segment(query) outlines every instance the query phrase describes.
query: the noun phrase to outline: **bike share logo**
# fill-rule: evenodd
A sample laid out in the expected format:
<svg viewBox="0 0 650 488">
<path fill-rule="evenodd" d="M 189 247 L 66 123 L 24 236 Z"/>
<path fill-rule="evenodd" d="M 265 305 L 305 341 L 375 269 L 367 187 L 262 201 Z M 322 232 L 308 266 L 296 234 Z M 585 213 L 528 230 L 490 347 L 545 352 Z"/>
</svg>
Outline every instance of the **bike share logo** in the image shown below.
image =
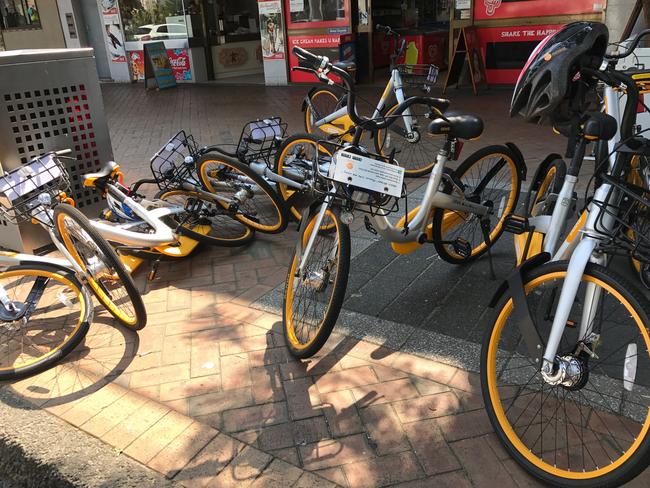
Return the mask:
<svg viewBox="0 0 650 488">
<path fill-rule="evenodd" d="M 486 8 L 486 14 L 489 16 L 493 16 L 497 8 L 501 7 L 502 0 L 484 0 L 484 4 Z"/>
</svg>

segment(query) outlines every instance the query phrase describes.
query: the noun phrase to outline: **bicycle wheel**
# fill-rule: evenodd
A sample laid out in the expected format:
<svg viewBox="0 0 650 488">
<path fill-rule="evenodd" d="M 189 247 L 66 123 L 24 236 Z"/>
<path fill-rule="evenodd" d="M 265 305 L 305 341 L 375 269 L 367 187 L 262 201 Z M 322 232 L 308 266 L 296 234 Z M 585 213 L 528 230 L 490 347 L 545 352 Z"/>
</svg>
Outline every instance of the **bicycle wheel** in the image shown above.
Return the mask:
<svg viewBox="0 0 650 488">
<path fill-rule="evenodd" d="M 524 204 L 526 215 L 530 216 L 551 215 L 555 206 L 557 198 L 565 179 L 567 170 L 565 162 L 561 159 L 554 159 L 547 165 L 540 166 L 531 181 L 531 187 L 526 196 L 526 200 Z"/>
<path fill-rule="evenodd" d="M 409 107 L 412 130 L 410 137 L 407 133 L 404 116 L 397 117 L 395 121 L 386 128 L 378 130 L 374 137 L 375 148 L 376 152 L 387 156 L 395 149 L 395 159 L 398 165 L 405 169 L 405 176 L 412 177 L 419 177 L 430 173 L 435 164 L 438 152 L 445 142 L 444 136 L 430 134 L 427 130 L 430 120 L 424 115 L 432 110 L 439 112 L 426 105 L 415 104 Z M 388 118 L 392 115 L 399 105 L 395 104 L 385 112 L 384 116 Z"/>
<path fill-rule="evenodd" d="M 321 138 L 326 138 L 332 134 L 322 130 L 315 125 L 316 122 L 339 109 L 342 105 L 341 98 L 341 91 L 326 87 L 322 87 L 312 92 L 308 95 L 310 100 L 311 105 L 306 103 L 304 112 L 305 114 L 305 128 L 306 132 Z"/>
<path fill-rule="evenodd" d="M 578 487 L 595 486 L 603 487 L 618 486 L 640 473 L 650 463 L 650 442 L 648 435 L 650 424 L 650 337 L 646 328 L 650 320 L 649 304 L 635 288 L 606 268 L 590 263 L 582 277 L 577 298 L 573 303 L 557 356 L 571 365 L 561 383 L 552 386 L 542 378 L 539 366 L 529 357 L 517 320 L 513 315 L 513 303 L 510 292 L 506 292 L 494 310 L 494 316 L 485 333 L 481 355 L 481 383 L 486 410 L 497 435 L 515 460 L 532 475 L 554 486 Z M 561 289 L 567 277 L 568 262 L 554 262 L 532 270 L 524 278 L 526 298 L 533 322 L 544 342 L 549 335 Z M 592 334 L 580 338 L 580 327 L 583 317 L 591 318 Z M 584 306 L 595 295 L 598 301 L 591 311 L 583 311 Z"/>
<path fill-rule="evenodd" d="M 87 333 L 92 316 L 92 300 L 86 289 L 81 285 L 71 272 L 67 272 L 57 267 L 36 263 L 26 263 L 10 267 L 0 273 L 0 287 L 6 294 L 7 304 L 0 304 L 0 381 L 21 379 L 41 372 L 56 364 L 72 351 L 81 341 Z"/>
<path fill-rule="evenodd" d="M 282 200 L 266 180 L 243 163 L 219 154 L 207 154 L 201 158 L 197 167 L 200 181 L 206 191 L 217 194 L 228 199 L 229 205 L 224 202 L 218 202 L 223 206 L 234 212 L 234 217 L 241 222 L 260 232 L 273 234 L 282 232 L 287 226 L 286 212 Z"/>
<path fill-rule="evenodd" d="M 323 222 L 325 226 L 335 226 L 336 232 L 319 229 L 301 276 L 296 275 L 299 264 L 295 254 L 292 258 L 285 287 L 283 310 L 283 323 L 286 342 L 291 354 L 298 358 L 308 358 L 317 353 L 327 340 L 335 324 L 342 306 L 348 279 L 350 260 L 350 237 L 349 228 L 342 223 L 337 210 L 327 209 Z M 314 229 L 317 213 L 310 215 L 310 220 L 302 236 L 303 252 Z"/>
<path fill-rule="evenodd" d="M 333 154 L 324 144 L 319 144 L 319 139 L 316 135 L 302 134 L 296 134 L 285 139 L 276 154 L 275 167 L 275 173 L 280 176 L 286 177 L 300 183 L 314 179 L 314 163 L 318 152 L 327 157 Z M 313 197 L 305 192 L 295 189 L 284 183 L 277 183 L 278 191 L 285 203 L 292 217 L 300 224 L 302 216 L 302 209 L 310 205 L 313 201 Z"/>
<path fill-rule="evenodd" d="M 506 146 L 489 146 L 473 153 L 455 170 L 455 180 L 461 187 L 446 188 L 451 193 L 462 195 L 469 201 L 490 207 L 489 222 L 485 223 L 491 247 L 503 233 L 503 223 L 507 215 L 511 213 L 516 206 L 521 185 L 521 180 L 514 154 Z M 474 214 L 437 208 L 434 213 L 432 230 L 435 249 L 441 258 L 450 263 L 461 264 L 477 258 L 488 250 L 480 217 Z M 461 255 L 455 248 L 455 243 L 463 241 L 468 251 Z"/>
<path fill-rule="evenodd" d="M 155 198 L 163 200 L 173 205 L 184 207 L 186 211 L 172 216 L 178 234 L 205 244 L 229 247 L 234 247 L 246 245 L 253 239 L 255 233 L 253 229 L 236 219 L 221 205 L 213 200 L 205 198 L 199 193 L 180 189 L 163 190 L 158 193 Z"/>
<path fill-rule="evenodd" d="M 131 277 L 113 249 L 79 210 L 67 204 L 58 204 L 54 210 L 54 224 L 57 237 L 64 245 L 73 258 L 85 272 L 86 278 L 89 286 L 97 298 L 120 323 L 134 330 L 140 330 L 146 325 L 147 315 L 142 299 Z"/>
</svg>

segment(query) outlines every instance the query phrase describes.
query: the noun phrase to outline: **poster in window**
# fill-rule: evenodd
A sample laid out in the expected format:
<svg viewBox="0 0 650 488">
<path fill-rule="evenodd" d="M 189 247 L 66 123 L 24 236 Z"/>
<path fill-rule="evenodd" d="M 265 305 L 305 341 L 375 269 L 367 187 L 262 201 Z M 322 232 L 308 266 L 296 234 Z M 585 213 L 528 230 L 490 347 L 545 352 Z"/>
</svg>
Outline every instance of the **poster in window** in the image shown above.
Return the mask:
<svg viewBox="0 0 650 488">
<path fill-rule="evenodd" d="M 283 25 L 281 9 L 281 0 L 262 0 L 258 4 L 260 18 L 262 57 L 267 60 L 284 59 L 285 55 L 285 44 L 282 26 Z"/>
<path fill-rule="evenodd" d="M 565 0 L 476 0 L 474 4 L 474 20 L 532 17 L 550 16 L 576 14 L 599 13 L 603 11 L 605 0 L 573 0 L 569 1 Z"/>
<path fill-rule="evenodd" d="M 110 56 L 110 61 L 117 63 L 126 63 L 126 55 L 122 33 L 119 24 L 105 23 L 105 40 L 108 52 Z"/>
<path fill-rule="evenodd" d="M 118 15 L 118 9 L 117 0 L 100 0 L 100 4 L 103 16 L 110 15 Z"/>
<path fill-rule="evenodd" d="M 287 29 L 324 28 L 339 26 L 349 26 L 350 22 L 349 7 L 349 0 L 284 0 L 286 11 L 289 12 L 287 16 Z"/>
</svg>

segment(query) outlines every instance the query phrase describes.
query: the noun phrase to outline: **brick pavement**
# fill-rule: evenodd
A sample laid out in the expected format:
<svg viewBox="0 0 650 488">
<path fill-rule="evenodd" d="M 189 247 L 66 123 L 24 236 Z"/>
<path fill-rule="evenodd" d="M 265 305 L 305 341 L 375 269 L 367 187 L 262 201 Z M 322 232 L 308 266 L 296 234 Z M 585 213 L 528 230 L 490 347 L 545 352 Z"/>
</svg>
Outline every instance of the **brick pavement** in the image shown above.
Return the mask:
<svg viewBox="0 0 650 488">
<path fill-rule="evenodd" d="M 358 325 L 370 324 L 362 335 L 345 327 L 345 320 L 317 357 L 301 363 L 292 359 L 284 345 L 280 317 L 262 304 L 283 282 L 295 235 L 292 227 L 280 236 L 260 236 L 245 249 L 204 248 L 187 261 L 162 263 L 155 280 L 147 283 L 144 271 L 135 275 L 149 312 L 148 326 L 137 334 L 116 327 L 107 314 L 97 307 L 95 322 L 83 343 L 63 364 L 36 377 L 7 386 L 30 401 L 185 486 L 442 486 L 534 486 L 538 485 L 512 461 L 498 443 L 485 414 L 475 368 L 446 352 L 463 351 L 476 360 L 476 345 L 448 336 L 347 309 Z M 264 111 L 284 115 L 288 104 L 298 105 L 305 88 L 269 89 L 240 88 L 220 97 L 221 87 L 182 87 L 175 91 L 144 94 L 140 86 L 104 86 L 108 116 L 116 154 L 131 175 L 148 174 L 144 162 L 177 128 L 186 127 L 204 142 L 237 137 L 242 122 Z M 458 101 L 468 106 L 484 103 L 489 119 L 498 117 L 489 111 L 508 97 L 495 91 L 482 100 L 466 96 Z M 360 259 L 373 244 L 355 234 L 356 254 Z M 289 122 L 294 129 L 301 126 L 294 108 Z M 633 485 L 648 486 L 648 472 Z M 535 153 L 544 140 L 538 139 L 528 152 Z M 495 131 L 485 136 L 490 141 L 500 135 Z M 452 269 L 439 262 L 434 269 Z M 362 224 L 359 218 L 353 226 L 357 232 Z"/>
</svg>

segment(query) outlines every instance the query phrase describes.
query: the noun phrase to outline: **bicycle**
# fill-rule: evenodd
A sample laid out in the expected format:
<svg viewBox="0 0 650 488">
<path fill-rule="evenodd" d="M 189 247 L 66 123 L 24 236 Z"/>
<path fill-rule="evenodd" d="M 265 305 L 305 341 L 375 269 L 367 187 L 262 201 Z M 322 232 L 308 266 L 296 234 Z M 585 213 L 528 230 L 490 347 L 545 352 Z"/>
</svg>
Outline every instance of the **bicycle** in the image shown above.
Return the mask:
<svg viewBox="0 0 650 488">
<path fill-rule="evenodd" d="M 574 192 L 588 142 L 613 141 L 617 132 L 616 118 L 604 113 L 583 113 L 556 129 L 568 138 L 567 153 L 571 160 L 563 178 L 564 166 L 549 163 L 529 197 L 528 215 L 506 220 L 508 230 L 527 234 L 526 243 L 520 250 L 520 265 L 499 288 L 489 305 L 493 310 L 482 342 L 480 379 L 486 411 L 496 434 L 508 452 L 530 475 L 556 486 L 617 486 L 635 477 L 650 463 L 650 388 L 643 374 L 650 371 L 650 337 L 647 326 L 650 322 L 650 304 L 638 289 L 606 266 L 613 254 L 630 254 L 645 263 L 650 257 L 648 236 L 635 227 L 636 213 L 648 211 L 650 193 L 627 180 L 632 156 L 643 153 L 646 144 L 640 144 L 633 131 L 639 92 L 631 75 L 615 71 L 616 60 L 628 55 L 650 30 L 640 33 L 625 54 L 607 56 L 605 66 L 598 68 L 583 65 L 573 79 L 578 84 L 571 102 L 575 108 L 600 81 L 609 89 L 625 90 L 628 96 L 620 126 L 620 141 L 616 143 L 615 156 L 596 166 L 598 183 L 586 209 L 563 241 L 561 237 L 575 197 Z M 535 55 L 552 60 L 555 48 L 568 49 L 562 39 L 581 39 L 573 32 L 598 32 L 596 23 L 572 23 L 540 44 L 527 65 L 534 63 Z M 594 59 L 591 66 L 598 66 L 603 58 Z M 535 239 L 535 251 L 528 255 Z"/>
<path fill-rule="evenodd" d="M 75 269 L 67 262 L 61 259 L 2 251 L 0 255 L 0 347 L 0 381 L 18 380 L 40 373 L 60 361 L 73 350 L 85 337 L 93 318 L 93 303 L 90 293 L 77 277 Z"/>
<path fill-rule="evenodd" d="M 399 209 L 399 200 L 403 199 L 408 208 L 403 182 L 404 169 L 394 164 L 391 158 L 368 152 L 358 144 L 365 128 L 372 130 L 387 127 L 392 119 L 371 120 L 361 117 L 356 111 L 353 81 L 348 73 L 321 57 L 300 48 L 294 48 L 293 52 L 301 61 L 300 70 L 317 73 L 322 80 L 331 71 L 342 79 L 348 91 L 348 112 L 356 127 L 353 141 L 347 146 L 330 144 L 336 149 L 327 168 L 314 164 L 320 197 L 312 209 L 306 208 L 303 212 L 298 242 L 289 266 L 283 308 L 283 327 L 288 348 L 294 357 L 307 358 L 318 352 L 329 336 L 338 318 L 346 288 L 350 262 L 350 235 L 348 227 L 354 217 L 353 212 L 365 212 L 366 229 L 390 241 L 397 252 L 409 252 L 426 242 L 433 243 L 442 259 L 459 264 L 468 262 L 487 252 L 502 234 L 504 218 L 515 208 L 524 171 L 523 162 L 517 154 L 506 146 L 498 147 L 492 162 L 482 156 L 466 161 L 456 173 L 444 169 L 447 161 L 456 159 L 459 149 L 459 139 L 474 139 L 481 135 L 483 128 L 482 120 L 475 116 L 447 114 L 434 118 L 429 127 L 431 133 L 444 135 L 445 141 L 429 177 L 422 204 L 410 211 L 406 207 L 404 217 L 394 226 L 387 217 Z M 396 111 L 396 118 L 412 103 L 426 103 L 442 113 L 447 109 L 448 100 L 415 97 L 405 100 Z M 319 152 L 317 142 L 313 152 Z"/>
<path fill-rule="evenodd" d="M 405 176 L 418 177 L 429 173 L 437 162 L 432 157 L 441 149 L 444 139 L 425 130 L 426 114 L 417 114 L 408 107 L 400 115 L 396 110 L 405 100 L 404 86 L 417 87 L 428 94 L 436 81 L 439 69 L 431 64 L 396 64 L 398 58 L 406 51 L 406 41 L 389 26 L 376 25 L 376 29 L 385 32 L 394 38 L 395 49 L 390 58 L 390 78 L 372 114 L 372 119 L 387 118 L 399 115 L 393 123 L 373 131 L 375 153 L 387 155 L 395 149 L 397 163 L 405 169 Z M 324 139 L 352 142 L 356 122 L 351 119 L 347 111 L 347 95 L 345 87 L 338 85 L 331 79 L 321 78 L 330 86 L 324 87 L 312 88 L 306 96 L 302 109 L 305 114 L 305 131 Z M 332 64 L 337 68 L 348 73 L 356 68 L 354 63 L 343 61 Z M 389 100 L 393 95 L 396 101 L 393 105 L 388 105 Z M 430 109 L 436 111 L 435 106 Z"/>
</svg>

